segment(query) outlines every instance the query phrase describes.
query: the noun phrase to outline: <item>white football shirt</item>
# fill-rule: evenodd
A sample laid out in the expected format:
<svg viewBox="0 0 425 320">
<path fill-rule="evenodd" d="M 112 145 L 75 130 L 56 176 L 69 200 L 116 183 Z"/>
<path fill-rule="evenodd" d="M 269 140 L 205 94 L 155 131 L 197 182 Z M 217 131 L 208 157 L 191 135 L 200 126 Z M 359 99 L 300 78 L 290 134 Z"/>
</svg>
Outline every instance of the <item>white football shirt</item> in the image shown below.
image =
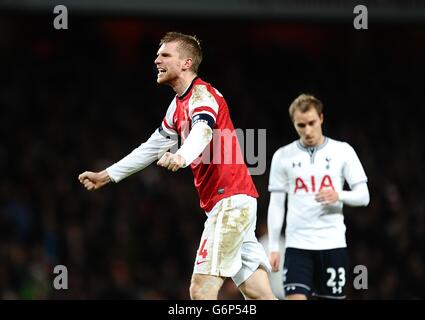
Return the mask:
<svg viewBox="0 0 425 320">
<path fill-rule="evenodd" d="M 272 160 L 269 183 L 269 192 L 285 192 L 288 196 L 288 206 L 286 236 L 286 247 L 290 247 L 311 250 L 322 250 L 346 247 L 345 228 L 343 212 L 343 203 L 339 201 L 330 205 L 321 204 L 315 200 L 315 196 L 321 189 L 332 188 L 337 192 L 342 191 L 346 180 L 351 189 L 356 184 L 367 182 L 367 177 L 355 151 L 348 143 L 338 141 L 325 137 L 324 144 L 311 148 L 303 146 L 298 140 L 279 149 L 275 153 Z"/>
</svg>

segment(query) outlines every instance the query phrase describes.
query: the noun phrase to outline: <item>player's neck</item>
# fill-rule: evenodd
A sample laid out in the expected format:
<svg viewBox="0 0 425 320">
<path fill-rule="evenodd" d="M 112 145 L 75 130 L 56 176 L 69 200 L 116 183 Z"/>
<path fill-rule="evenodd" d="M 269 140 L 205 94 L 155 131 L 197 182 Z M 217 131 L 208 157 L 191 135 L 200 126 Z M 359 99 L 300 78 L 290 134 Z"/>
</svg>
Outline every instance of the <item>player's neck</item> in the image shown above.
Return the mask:
<svg viewBox="0 0 425 320">
<path fill-rule="evenodd" d="M 325 136 L 323 135 L 321 135 L 320 139 L 319 137 L 319 141 L 318 144 L 315 146 L 319 146 L 322 145 L 325 141 Z"/>
<path fill-rule="evenodd" d="M 193 74 L 183 75 L 184 76 L 178 78 L 172 86 L 173 90 L 175 91 L 178 96 L 182 96 L 187 90 L 189 88 L 193 81 L 197 76 L 198 75 L 191 73 Z"/>
<path fill-rule="evenodd" d="M 319 141 L 315 144 L 311 145 L 305 144 L 302 140 L 300 141 L 302 145 L 306 148 L 315 148 L 321 145 L 325 142 L 325 136 L 323 135 L 317 140 Z"/>
</svg>

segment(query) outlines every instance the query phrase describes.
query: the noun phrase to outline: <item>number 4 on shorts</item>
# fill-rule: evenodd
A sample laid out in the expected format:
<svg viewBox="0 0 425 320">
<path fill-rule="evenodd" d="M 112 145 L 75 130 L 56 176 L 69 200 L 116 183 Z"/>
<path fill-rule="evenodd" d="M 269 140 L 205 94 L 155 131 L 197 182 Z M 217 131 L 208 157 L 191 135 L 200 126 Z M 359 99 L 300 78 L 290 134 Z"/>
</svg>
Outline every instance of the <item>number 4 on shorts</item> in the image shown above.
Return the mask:
<svg viewBox="0 0 425 320">
<path fill-rule="evenodd" d="M 204 240 L 199 251 L 199 256 L 201 256 L 204 260 L 207 257 L 208 253 L 206 249 L 204 248 L 207 241 L 207 239 L 204 239 Z"/>
</svg>

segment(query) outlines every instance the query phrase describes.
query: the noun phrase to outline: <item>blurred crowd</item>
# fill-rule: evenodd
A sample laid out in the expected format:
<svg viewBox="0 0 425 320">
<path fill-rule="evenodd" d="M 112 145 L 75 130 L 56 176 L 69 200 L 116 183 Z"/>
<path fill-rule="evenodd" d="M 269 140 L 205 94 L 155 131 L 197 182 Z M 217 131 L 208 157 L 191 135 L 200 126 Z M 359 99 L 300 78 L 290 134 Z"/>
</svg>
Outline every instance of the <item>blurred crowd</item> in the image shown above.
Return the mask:
<svg viewBox="0 0 425 320">
<path fill-rule="evenodd" d="M 267 128 L 267 169 L 275 149 L 297 138 L 287 113 L 288 104 L 301 92 L 315 93 L 323 102 L 325 115 L 324 133 L 335 139 L 349 142 L 356 150 L 368 176 L 371 199 L 368 208 L 344 208 L 351 265 L 366 265 L 368 272 L 368 289 L 357 290 L 351 285 L 356 273 L 348 274 L 348 299 L 423 299 L 425 282 L 425 200 L 423 187 L 425 162 L 421 112 L 425 92 L 420 89 L 424 72 L 425 28 L 420 26 L 379 26 L 374 30 L 358 31 L 342 25 L 288 24 L 281 22 L 224 21 L 216 24 L 211 21 L 180 21 L 133 18 L 83 17 L 70 23 L 70 30 L 54 31 L 49 17 L 35 16 L 18 23 L 16 19 L 2 20 L 0 28 L 0 299 L 189 299 L 189 286 L 194 260 L 205 218 L 201 210 L 190 170 L 171 173 L 153 165 L 121 182 L 95 192 L 87 192 L 78 182 L 77 175 L 86 170 L 101 170 L 120 159 L 148 138 L 159 125 L 174 94 L 170 88 L 157 86 L 154 62 L 159 39 L 166 31 L 175 30 L 199 35 L 204 49 L 204 60 L 200 69 L 200 76 L 215 86 L 227 99 L 236 128 Z M 268 169 L 265 174 L 253 177 L 259 192 L 257 231 L 259 237 L 266 235 Z M 65 265 L 68 271 L 68 290 L 56 290 L 53 286 L 55 265 Z M 229 279 L 219 297 L 223 299 L 241 299 L 240 294 Z"/>
</svg>

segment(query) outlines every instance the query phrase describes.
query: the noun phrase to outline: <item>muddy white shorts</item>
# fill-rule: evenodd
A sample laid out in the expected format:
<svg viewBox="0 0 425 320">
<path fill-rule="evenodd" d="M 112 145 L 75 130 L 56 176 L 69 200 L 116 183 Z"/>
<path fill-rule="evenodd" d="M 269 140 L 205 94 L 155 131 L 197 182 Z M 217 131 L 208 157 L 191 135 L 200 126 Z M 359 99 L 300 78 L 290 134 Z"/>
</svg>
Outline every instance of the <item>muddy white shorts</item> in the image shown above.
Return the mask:
<svg viewBox="0 0 425 320">
<path fill-rule="evenodd" d="M 216 204 L 211 211 L 206 213 L 208 217 L 204 225 L 204 229 L 198 250 L 194 268 L 194 274 L 203 274 L 227 277 L 231 277 L 237 286 L 241 285 L 260 266 L 270 273 L 271 268 L 263 246 L 258 242 L 255 234 L 257 202 L 255 198 L 242 194 L 222 199 Z"/>
</svg>

